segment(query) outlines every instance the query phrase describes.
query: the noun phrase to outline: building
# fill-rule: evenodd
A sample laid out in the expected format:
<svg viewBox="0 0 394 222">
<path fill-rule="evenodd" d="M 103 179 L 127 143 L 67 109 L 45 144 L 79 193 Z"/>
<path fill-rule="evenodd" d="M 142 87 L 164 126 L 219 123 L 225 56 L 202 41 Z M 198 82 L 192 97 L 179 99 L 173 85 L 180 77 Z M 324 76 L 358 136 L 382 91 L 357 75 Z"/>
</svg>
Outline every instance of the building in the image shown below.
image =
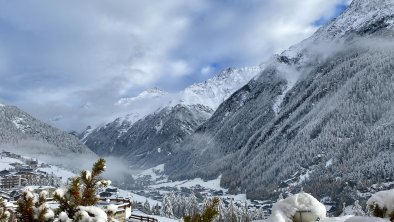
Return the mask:
<svg viewBox="0 0 394 222">
<path fill-rule="evenodd" d="M 9 189 L 22 186 L 22 179 L 20 175 L 7 175 L 0 177 L 0 188 L 3 189 Z"/>
</svg>

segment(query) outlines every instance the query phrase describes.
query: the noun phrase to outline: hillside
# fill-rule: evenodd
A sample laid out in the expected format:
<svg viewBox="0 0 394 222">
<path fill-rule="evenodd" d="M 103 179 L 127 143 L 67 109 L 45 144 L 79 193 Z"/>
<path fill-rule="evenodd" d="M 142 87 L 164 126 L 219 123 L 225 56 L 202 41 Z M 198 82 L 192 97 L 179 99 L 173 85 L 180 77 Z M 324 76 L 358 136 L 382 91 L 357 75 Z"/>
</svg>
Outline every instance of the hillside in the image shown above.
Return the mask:
<svg viewBox="0 0 394 222">
<path fill-rule="evenodd" d="M 330 196 L 338 201 L 350 201 L 352 195 L 357 196 L 356 189 L 361 189 L 378 182 L 392 180 L 394 161 L 392 141 L 393 129 L 393 93 L 394 47 L 392 43 L 394 18 L 393 13 L 394 5 L 392 1 L 375 1 L 355 0 L 344 13 L 327 25 L 318 30 L 313 36 L 270 60 L 262 73 L 236 92 L 219 107 L 211 118 L 174 150 L 176 154 L 166 166 L 166 171 L 175 179 L 196 177 L 215 178 L 222 173 L 221 183 L 234 192 L 246 190 L 248 197 L 261 199 L 272 198 L 283 191 L 304 189 L 319 197 Z M 338 199 L 343 190 L 341 187 L 354 191 Z"/>
<path fill-rule="evenodd" d="M 33 117 L 27 113 L 14 106 L 11 106 L 0 104 L 0 146 L 4 149 L 11 149 L 17 151 L 19 149 L 28 152 L 33 152 L 47 154 L 85 154 L 95 156 L 90 150 L 75 137 L 68 133 L 55 128 Z"/>
<path fill-rule="evenodd" d="M 168 156 L 172 154 L 172 149 L 173 145 L 181 142 L 184 138 L 193 133 L 195 129 L 209 118 L 213 111 L 208 107 L 200 105 L 177 105 L 173 107 L 168 107 L 149 115 L 142 119 L 126 127 L 123 122 L 117 121 L 111 122 L 100 128 L 93 130 L 86 139 L 85 144 L 89 147 L 96 153 L 101 156 L 111 156 L 120 157 L 127 160 L 131 166 L 138 168 L 147 168 L 161 164 Z"/>
</svg>

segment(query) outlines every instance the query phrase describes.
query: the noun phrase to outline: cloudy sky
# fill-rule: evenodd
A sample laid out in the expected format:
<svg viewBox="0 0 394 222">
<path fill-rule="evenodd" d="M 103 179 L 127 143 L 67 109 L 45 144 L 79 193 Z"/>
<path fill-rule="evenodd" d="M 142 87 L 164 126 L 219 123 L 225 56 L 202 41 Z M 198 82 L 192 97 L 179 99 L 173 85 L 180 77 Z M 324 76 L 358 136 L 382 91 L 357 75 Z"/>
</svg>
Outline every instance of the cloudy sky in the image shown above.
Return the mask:
<svg viewBox="0 0 394 222">
<path fill-rule="evenodd" d="M 86 1 L 72 0 L 62 1 L 44 0 L 36 1 L 32 0 L 18 1 L 0 0 L 0 101 L 17 106 L 39 118 L 65 130 L 79 130 L 89 124 L 96 124 L 107 119 L 114 110 L 113 104 L 120 98 L 134 96 L 146 88 L 157 87 L 170 92 L 175 92 L 192 83 L 202 81 L 210 77 L 220 70 L 227 67 L 240 67 L 260 64 L 274 53 L 279 52 L 309 36 L 319 27 L 345 9 L 350 0 L 136 0 Z"/>
</svg>

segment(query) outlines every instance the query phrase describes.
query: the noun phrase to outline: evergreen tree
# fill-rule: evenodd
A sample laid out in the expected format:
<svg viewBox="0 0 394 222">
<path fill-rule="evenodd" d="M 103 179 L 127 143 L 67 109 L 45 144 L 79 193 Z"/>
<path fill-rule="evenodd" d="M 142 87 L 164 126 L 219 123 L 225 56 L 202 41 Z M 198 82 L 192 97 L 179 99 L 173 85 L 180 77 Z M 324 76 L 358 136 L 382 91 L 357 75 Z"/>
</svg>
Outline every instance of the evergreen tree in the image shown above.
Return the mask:
<svg viewBox="0 0 394 222">
<path fill-rule="evenodd" d="M 241 221 L 244 222 L 250 222 L 251 220 L 251 218 L 247 203 L 247 202 L 246 200 L 242 209 L 242 214 Z"/>
<path fill-rule="evenodd" d="M 85 212 L 88 209 L 94 211 L 92 212 L 98 214 L 102 213 L 99 210 L 91 208 L 83 208 L 85 207 L 92 206 L 96 205 L 99 199 L 97 196 L 98 189 L 108 186 L 110 183 L 110 181 L 102 180 L 100 176 L 105 170 L 105 159 L 100 159 L 93 165 L 92 172 L 86 170 L 81 172 L 79 176 L 73 178 L 66 191 L 61 190 L 57 190 L 54 195 L 54 199 L 59 203 L 58 213 L 63 212 L 70 218 L 78 219 L 85 216 L 80 214 Z M 73 217 L 77 216 L 77 218 Z"/>
<path fill-rule="evenodd" d="M 0 197 L 0 222 L 7 222 L 10 217 L 10 212 L 8 211 L 7 210 L 5 206 L 4 200 Z"/>
<path fill-rule="evenodd" d="M 344 201 L 342 208 L 342 214 L 343 216 L 347 215 L 346 204 Z"/>
<path fill-rule="evenodd" d="M 151 208 L 149 203 L 147 199 L 146 200 L 143 206 L 144 211 L 146 214 L 150 214 L 151 212 Z"/>
<path fill-rule="evenodd" d="M 354 203 L 354 205 L 352 209 L 353 210 L 353 214 L 356 216 L 364 216 L 366 215 L 361 206 L 360 205 L 358 200 L 357 199 Z"/>
<path fill-rule="evenodd" d="M 213 199 L 206 202 L 204 206 L 204 208 L 201 214 L 199 213 L 189 216 L 184 217 L 184 221 L 187 222 L 212 222 L 218 217 L 219 213 L 218 209 L 219 203 L 220 201 L 218 197 L 214 197 Z"/>
<path fill-rule="evenodd" d="M 20 221 L 24 222 L 28 222 L 33 221 L 34 215 L 33 216 L 34 197 L 29 190 L 24 190 L 21 196 L 17 202 L 18 207 L 17 210 L 17 216 Z"/>
<path fill-rule="evenodd" d="M 20 221 L 25 222 L 50 222 L 54 220 L 54 214 L 52 210 L 47 206 L 46 199 L 47 195 L 46 191 L 41 191 L 40 195 L 34 194 L 29 189 L 25 189 L 20 198 L 17 202 L 18 207 L 17 210 L 17 216 Z"/>
<path fill-rule="evenodd" d="M 160 207 L 158 203 L 153 207 L 153 214 L 156 215 L 160 215 Z"/>
<path fill-rule="evenodd" d="M 219 211 L 218 221 L 225 221 L 226 215 L 226 208 L 225 204 L 224 204 L 222 199 L 219 199 L 218 211 Z"/>
<path fill-rule="evenodd" d="M 165 194 L 163 198 L 162 206 L 161 211 L 161 215 L 167 217 L 172 218 L 174 217 L 173 210 L 173 206 L 171 201 L 172 199 L 169 194 Z"/>
<path fill-rule="evenodd" d="M 239 221 L 239 218 L 237 206 L 236 207 L 233 201 L 233 199 L 231 199 L 227 211 L 226 221 L 235 222 Z"/>
<path fill-rule="evenodd" d="M 189 198 L 188 201 L 187 213 L 188 212 L 186 215 L 193 215 L 198 213 L 199 212 L 199 208 L 197 198 L 194 192 L 193 192 Z"/>
</svg>

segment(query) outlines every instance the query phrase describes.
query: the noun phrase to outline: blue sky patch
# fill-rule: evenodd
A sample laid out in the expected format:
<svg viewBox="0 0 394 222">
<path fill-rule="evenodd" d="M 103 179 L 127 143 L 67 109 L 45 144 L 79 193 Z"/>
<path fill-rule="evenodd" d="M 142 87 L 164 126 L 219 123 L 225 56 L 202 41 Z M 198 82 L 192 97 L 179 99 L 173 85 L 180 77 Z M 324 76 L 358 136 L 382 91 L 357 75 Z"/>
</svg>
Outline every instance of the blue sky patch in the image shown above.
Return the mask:
<svg viewBox="0 0 394 222">
<path fill-rule="evenodd" d="M 338 16 L 347 9 L 348 5 L 344 3 L 340 3 L 342 4 L 338 4 L 335 8 L 335 13 L 331 16 L 330 17 L 324 16 L 320 18 L 313 23 L 314 26 L 318 27 L 322 26 L 326 24 L 334 18 L 336 18 Z"/>
</svg>

